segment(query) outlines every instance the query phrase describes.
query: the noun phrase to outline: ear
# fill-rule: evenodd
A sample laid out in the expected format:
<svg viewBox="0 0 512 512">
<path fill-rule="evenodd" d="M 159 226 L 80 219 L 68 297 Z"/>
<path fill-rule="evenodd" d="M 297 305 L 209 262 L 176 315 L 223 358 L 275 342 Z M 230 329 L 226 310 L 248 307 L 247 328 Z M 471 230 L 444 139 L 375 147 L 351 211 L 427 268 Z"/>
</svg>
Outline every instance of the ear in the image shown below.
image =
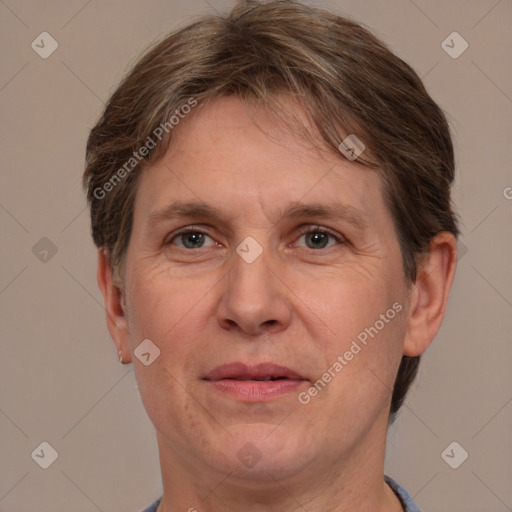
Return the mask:
<svg viewBox="0 0 512 512">
<path fill-rule="evenodd" d="M 106 313 L 106 317 L 108 329 L 123 363 L 127 363 L 131 362 L 131 356 L 130 339 L 127 318 L 125 314 L 125 304 L 123 292 L 119 287 L 114 284 L 110 261 L 110 256 L 107 249 L 101 248 L 98 252 L 97 282 L 103 295 Z"/>
<path fill-rule="evenodd" d="M 457 253 L 457 244 L 455 236 L 448 232 L 440 232 L 431 242 L 429 252 L 419 266 L 416 282 L 412 287 L 409 306 L 409 316 L 403 349 L 403 354 L 410 357 L 415 357 L 424 353 L 427 349 L 437 333 L 441 325 L 447 305 L 449 294 L 455 274 Z"/>
</svg>

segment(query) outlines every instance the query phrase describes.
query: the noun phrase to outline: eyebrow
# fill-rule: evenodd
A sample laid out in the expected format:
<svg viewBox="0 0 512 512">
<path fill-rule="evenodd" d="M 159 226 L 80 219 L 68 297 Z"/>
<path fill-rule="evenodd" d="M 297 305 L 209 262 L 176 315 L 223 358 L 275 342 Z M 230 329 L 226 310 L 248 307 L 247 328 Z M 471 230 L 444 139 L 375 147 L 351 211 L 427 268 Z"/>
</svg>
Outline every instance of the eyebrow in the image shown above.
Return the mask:
<svg viewBox="0 0 512 512">
<path fill-rule="evenodd" d="M 362 230 L 368 226 L 366 214 L 351 205 L 340 203 L 312 203 L 292 202 L 284 209 L 278 211 L 279 220 L 290 218 L 302 218 L 313 217 L 336 220 L 343 220 Z M 148 221 L 148 225 L 152 227 L 162 222 L 178 219 L 198 219 L 227 221 L 227 216 L 219 209 L 213 206 L 203 202 L 197 201 L 186 202 L 182 201 L 175 201 L 168 205 L 149 214 Z"/>
</svg>

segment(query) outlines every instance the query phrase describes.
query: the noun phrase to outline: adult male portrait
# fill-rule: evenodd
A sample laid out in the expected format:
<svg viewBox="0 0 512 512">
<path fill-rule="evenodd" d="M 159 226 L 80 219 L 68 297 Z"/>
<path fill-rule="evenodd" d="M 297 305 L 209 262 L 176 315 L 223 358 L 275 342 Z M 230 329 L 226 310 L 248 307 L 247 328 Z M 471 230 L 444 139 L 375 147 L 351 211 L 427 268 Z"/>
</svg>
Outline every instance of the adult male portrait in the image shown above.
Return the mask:
<svg viewBox="0 0 512 512">
<path fill-rule="evenodd" d="M 133 363 L 143 405 L 156 430 L 164 494 L 147 511 L 210 511 L 411 512 L 419 510 L 406 491 L 384 472 L 386 433 L 415 376 L 419 361 L 441 325 L 455 271 L 457 226 L 449 195 L 454 176 L 453 148 L 446 119 L 413 70 L 359 24 L 317 8 L 290 1 L 238 2 L 226 16 L 209 15 L 173 33 L 149 51 L 117 88 L 89 137 L 84 182 L 91 208 L 92 234 L 98 249 L 98 280 L 105 302 L 108 327 L 123 363 Z"/>
</svg>

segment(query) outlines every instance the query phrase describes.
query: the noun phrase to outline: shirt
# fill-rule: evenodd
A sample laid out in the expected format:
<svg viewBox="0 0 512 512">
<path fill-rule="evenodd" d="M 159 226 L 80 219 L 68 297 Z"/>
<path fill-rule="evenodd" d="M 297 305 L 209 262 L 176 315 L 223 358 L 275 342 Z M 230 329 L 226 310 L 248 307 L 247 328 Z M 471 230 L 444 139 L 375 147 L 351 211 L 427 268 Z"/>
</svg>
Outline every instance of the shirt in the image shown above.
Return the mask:
<svg viewBox="0 0 512 512">
<path fill-rule="evenodd" d="M 402 504 L 404 512 L 421 512 L 420 508 L 416 504 L 406 490 L 389 477 L 385 475 L 385 480 L 390 486 L 397 496 Z M 153 503 L 148 507 L 141 512 L 156 512 L 158 506 L 161 500 L 161 496 Z"/>
</svg>

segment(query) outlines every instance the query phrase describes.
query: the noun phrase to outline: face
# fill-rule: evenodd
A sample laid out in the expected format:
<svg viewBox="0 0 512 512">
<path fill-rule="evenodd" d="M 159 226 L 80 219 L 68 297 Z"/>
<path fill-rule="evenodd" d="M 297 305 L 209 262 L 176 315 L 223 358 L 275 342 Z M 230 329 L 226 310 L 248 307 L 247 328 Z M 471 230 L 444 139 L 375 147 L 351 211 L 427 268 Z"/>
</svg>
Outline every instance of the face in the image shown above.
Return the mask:
<svg viewBox="0 0 512 512">
<path fill-rule="evenodd" d="M 241 479 L 287 478 L 307 473 L 373 449 L 386 430 L 392 386 L 402 354 L 407 323 L 408 295 L 398 241 L 377 174 L 338 155 L 318 151 L 278 124 L 272 114 L 255 108 L 250 119 L 240 100 L 227 96 L 195 111 L 175 128 L 173 141 L 165 157 L 142 174 L 135 202 L 133 228 L 127 253 L 124 297 L 127 332 L 121 341 L 131 351 L 148 338 L 161 352 L 147 367 L 132 356 L 143 404 L 170 458 L 184 465 L 234 473 Z"/>
</svg>

